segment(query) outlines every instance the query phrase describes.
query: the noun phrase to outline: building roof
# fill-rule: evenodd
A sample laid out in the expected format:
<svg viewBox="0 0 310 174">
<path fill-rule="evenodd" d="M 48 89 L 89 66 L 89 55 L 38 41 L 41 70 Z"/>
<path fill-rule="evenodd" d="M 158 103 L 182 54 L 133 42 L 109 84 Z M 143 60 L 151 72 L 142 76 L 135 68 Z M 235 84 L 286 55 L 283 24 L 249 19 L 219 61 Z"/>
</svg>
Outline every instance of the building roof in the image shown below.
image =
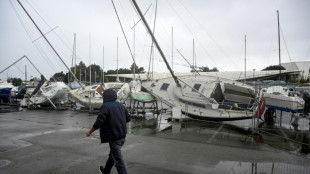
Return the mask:
<svg viewBox="0 0 310 174">
<path fill-rule="evenodd" d="M 235 71 L 205 72 L 200 72 L 199 71 L 200 75 L 204 75 L 215 76 L 220 78 L 224 78 L 232 80 L 238 80 L 240 81 L 246 79 L 246 80 L 259 79 L 266 79 L 270 77 L 278 76 L 281 72 L 278 70 L 274 70 L 270 71 L 246 71 L 248 72 L 240 71 Z M 164 78 L 171 77 L 171 73 L 154 73 L 153 76 L 154 79 L 160 79 Z M 282 69 L 281 74 L 298 74 L 301 72 L 298 70 L 283 70 Z M 191 72 L 187 72 L 177 73 L 176 71 L 175 75 L 178 76 L 184 76 L 193 75 L 193 73 Z M 136 74 L 135 77 L 140 79 L 143 80 L 147 80 L 147 74 Z M 133 79 L 133 74 L 119 74 L 118 77 Z M 114 74 L 110 74 L 106 76 L 115 77 L 118 75 Z"/>
<path fill-rule="evenodd" d="M 287 70 L 300 70 L 303 74 L 304 78 L 305 78 L 309 77 L 310 65 L 310 61 L 302 61 L 298 62 L 294 62 L 282 63 L 280 64 Z"/>
</svg>

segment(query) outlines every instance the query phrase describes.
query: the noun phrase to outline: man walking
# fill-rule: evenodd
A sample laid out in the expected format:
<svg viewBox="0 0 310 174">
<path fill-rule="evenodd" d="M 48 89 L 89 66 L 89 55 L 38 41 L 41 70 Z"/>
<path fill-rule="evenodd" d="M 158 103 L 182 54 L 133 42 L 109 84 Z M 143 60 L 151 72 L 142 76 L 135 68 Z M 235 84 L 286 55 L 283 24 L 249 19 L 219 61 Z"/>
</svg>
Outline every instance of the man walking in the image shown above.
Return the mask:
<svg viewBox="0 0 310 174">
<path fill-rule="evenodd" d="M 104 101 L 102 106 L 99 111 L 98 116 L 93 126 L 90 130 L 86 132 L 86 135 L 89 136 L 96 130 L 100 128 L 100 135 L 101 143 L 109 143 L 110 150 L 109 157 L 104 167 L 100 165 L 99 169 L 102 174 L 109 174 L 114 164 L 119 174 L 127 174 L 126 168 L 122 156 L 121 149 L 125 141 L 127 130 L 126 123 L 130 121 L 131 118 L 127 110 L 123 104 L 116 102 L 117 94 L 115 90 L 111 89 L 106 89 L 103 94 L 103 99 Z"/>
</svg>

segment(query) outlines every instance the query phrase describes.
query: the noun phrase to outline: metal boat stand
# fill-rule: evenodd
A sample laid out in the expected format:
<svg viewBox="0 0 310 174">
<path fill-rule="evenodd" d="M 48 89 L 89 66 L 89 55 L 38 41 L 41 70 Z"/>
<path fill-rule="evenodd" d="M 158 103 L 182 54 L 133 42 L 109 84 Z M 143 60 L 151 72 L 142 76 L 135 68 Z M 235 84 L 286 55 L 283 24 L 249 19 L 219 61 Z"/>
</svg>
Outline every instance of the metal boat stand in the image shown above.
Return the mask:
<svg viewBox="0 0 310 174">
<path fill-rule="evenodd" d="M 138 117 L 142 115 L 144 117 L 146 113 L 146 111 L 149 111 L 153 113 L 153 117 L 155 114 L 159 115 L 158 105 L 157 100 L 150 101 L 146 102 L 147 101 L 142 101 L 131 99 L 130 98 L 129 110 L 132 115 L 132 116 L 136 116 Z"/>
</svg>

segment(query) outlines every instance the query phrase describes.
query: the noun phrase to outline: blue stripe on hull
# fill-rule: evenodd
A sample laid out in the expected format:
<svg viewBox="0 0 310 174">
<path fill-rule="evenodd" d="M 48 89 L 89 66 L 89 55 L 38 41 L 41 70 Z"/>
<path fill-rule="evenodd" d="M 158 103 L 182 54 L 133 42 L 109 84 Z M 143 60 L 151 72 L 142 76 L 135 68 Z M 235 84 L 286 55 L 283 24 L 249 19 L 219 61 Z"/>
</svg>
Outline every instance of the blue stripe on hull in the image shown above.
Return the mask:
<svg viewBox="0 0 310 174">
<path fill-rule="evenodd" d="M 297 113 L 303 113 L 303 109 L 295 110 L 290 109 L 286 108 L 278 107 L 276 106 L 266 105 L 266 107 L 274 109 L 288 112 Z"/>
</svg>

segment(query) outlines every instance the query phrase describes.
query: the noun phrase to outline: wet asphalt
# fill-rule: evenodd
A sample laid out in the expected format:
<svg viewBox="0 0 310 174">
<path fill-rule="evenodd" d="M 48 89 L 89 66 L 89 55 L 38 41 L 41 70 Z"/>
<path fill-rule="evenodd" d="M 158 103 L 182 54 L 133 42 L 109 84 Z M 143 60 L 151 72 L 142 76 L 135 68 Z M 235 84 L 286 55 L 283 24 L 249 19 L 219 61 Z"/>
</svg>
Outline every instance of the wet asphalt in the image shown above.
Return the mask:
<svg viewBox="0 0 310 174">
<path fill-rule="evenodd" d="M 128 126 L 128 133 L 125 144 L 122 150 L 125 163 L 129 174 L 154 174 L 217 173 L 310 173 L 310 158 L 309 153 L 301 153 L 302 145 L 298 146 L 295 142 L 283 141 L 273 133 L 255 137 L 247 129 L 249 122 L 236 122 L 232 124 L 205 123 L 188 121 L 183 123 L 175 122 L 168 122 L 166 118 L 149 116 L 148 118 L 134 118 Z M 98 130 L 90 137 L 86 137 L 85 132 L 91 127 L 97 116 L 84 111 L 65 110 L 61 111 L 49 110 L 41 110 L 13 109 L 7 106 L 3 107 L 0 111 L 0 174 L 18 174 L 22 173 L 37 174 L 84 174 L 99 173 L 98 166 L 104 164 L 108 157 L 109 149 L 108 144 L 100 144 Z M 281 129 L 280 133 L 291 137 L 292 135 Z M 111 173 L 117 173 L 114 167 Z M 235 125 L 242 124 L 241 128 Z"/>
</svg>

